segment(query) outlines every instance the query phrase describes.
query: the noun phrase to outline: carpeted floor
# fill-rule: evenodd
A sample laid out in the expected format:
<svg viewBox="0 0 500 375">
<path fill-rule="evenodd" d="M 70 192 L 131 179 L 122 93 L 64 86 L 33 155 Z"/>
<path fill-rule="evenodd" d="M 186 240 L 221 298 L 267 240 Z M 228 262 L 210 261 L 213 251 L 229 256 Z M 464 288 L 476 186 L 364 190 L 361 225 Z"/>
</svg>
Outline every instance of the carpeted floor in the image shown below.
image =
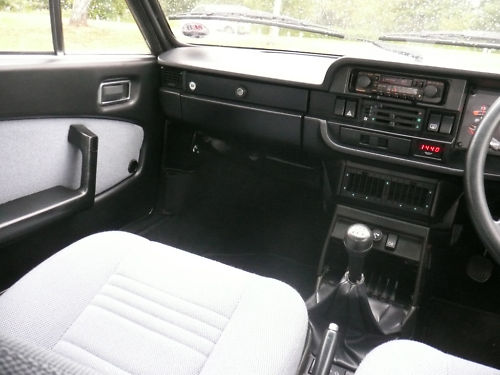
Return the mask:
<svg viewBox="0 0 500 375">
<path fill-rule="evenodd" d="M 304 298 L 309 296 L 313 290 L 318 259 L 328 228 L 330 216 L 324 213 L 320 191 L 302 183 L 298 183 L 293 177 L 287 179 L 261 168 L 256 169 L 217 157 L 212 157 L 204 164 L 197 173 L 193 189 L 188 196 L 184 209 L 174 215 L 156 215 L 145 224 L 137 223 L 132 227 L 125 229 L 137 232 L 147 238 L 198 254 L 209 257 L 230 265 L 269 277 L 277 278 L 295 287 Z"/>
<path fill-rule="evenodd" d="M 422 327 L 419 339 L 428 344 L 448 353 L 500 369 L 500 315 L 470 308 L 439 299 L 431 299 L 422 311 L 421 322 Z"/>
</svg>

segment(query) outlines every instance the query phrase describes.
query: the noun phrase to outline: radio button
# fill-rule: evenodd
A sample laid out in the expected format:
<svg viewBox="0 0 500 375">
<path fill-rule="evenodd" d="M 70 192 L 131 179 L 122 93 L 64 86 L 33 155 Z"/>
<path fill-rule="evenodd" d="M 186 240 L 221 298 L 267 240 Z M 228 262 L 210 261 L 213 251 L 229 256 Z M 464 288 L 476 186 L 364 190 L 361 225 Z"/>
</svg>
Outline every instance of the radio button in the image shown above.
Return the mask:
<svg viewBox="0 0 500 375">
<path fill-rule="evenodd" d="M 438 132 L 441 124 L 441 115 L 437 114 L 431 114 L 429 118 L 428 124 L 427 127 L 427 131 L 434 132 Z"/>
<path fill-rule="evenodd" d="M 372 81 L 370 77 L 366 75 L 359 75 L 357 81 L 357 87 L 362 88 L 367 88 L 371 85 Z"/>
<path fill-rule="evenodd" d="M 429 85 L 425 87 L 424 86 L 423 94 L 425 97 L 430 98 L 434 98 L 438 93 L 438 88 L 434 85 Z"/>
</svg>

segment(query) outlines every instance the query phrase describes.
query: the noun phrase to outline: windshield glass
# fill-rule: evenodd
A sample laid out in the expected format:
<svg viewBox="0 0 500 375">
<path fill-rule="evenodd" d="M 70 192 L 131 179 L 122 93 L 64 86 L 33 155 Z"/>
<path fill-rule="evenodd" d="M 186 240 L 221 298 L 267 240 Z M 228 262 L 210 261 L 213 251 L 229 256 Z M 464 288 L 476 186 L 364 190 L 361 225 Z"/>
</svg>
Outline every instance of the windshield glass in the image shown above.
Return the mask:
<svg viewBox="0 0 500 375">
<path fill-rule="evenodd" d="M 432 61 L 434 65 L 450 66 L 500 72 L 500 0 L 277 0 L 159 0 L 175 37 L 182 43 L 296 51 L 302 52 L 398 60 L 410 60 L 421 63 L 428 63 Z"/>
</svg>

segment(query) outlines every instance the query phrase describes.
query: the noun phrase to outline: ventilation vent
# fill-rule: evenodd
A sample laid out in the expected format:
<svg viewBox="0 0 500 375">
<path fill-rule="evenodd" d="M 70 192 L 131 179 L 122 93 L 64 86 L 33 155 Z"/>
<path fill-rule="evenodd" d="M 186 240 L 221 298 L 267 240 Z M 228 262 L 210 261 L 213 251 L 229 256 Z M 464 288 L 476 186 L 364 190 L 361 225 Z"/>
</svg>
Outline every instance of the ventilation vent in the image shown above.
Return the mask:
<svg viewBox="0 0 500 375">
<path fill-rule="evenodd" d="M 393 128 L 418 131 L 422 128 L 422 124 L 425 113 L 423 109 L 416 108 L 377 102 L 365 102 L 362 109 L 363 121 L 369 124 Z"/>
<path fill-rule="evenodd" d="M 415 183 L 403 183 L 392 181 L 394 182 L 390 183 L 387 199 L 390 202 L 394 202 L 409 207 L 414 207 L 425 208 L 429 206 L 431 200 L 432 190 L 425 187 L 419 186 Z"/>
<path fill-rule="evenodd" d="M 435 193 L 435 184 L 419 181 L 410 180 L 398 177 L 371 172 L 353 168 L 347 168 L 344 175 L 341 195 L 355 199 L 403 210 L 410 211 L 422 214 L 429 214 Z"/>
<path fill-rule="evenodd" d="M 385 183 L 384 179 L 374 176 L 366 172 L 353 172 L 346 174 L 347 183 L 345 187 L 345 190 L 352 194 L 355 194 L 355 196 L 366 197 L 381 199 L 383 196 L 383 192 Z"/>
<path fill-rule="evenodd" d="M 164 87 L 168 87 L 173 88 L 182 89 L 182 84 L 183 80 L 182 71 L 178 69 L 168 68 L 163 68 L 161 72 L 162 86 Z"/>
</svg>

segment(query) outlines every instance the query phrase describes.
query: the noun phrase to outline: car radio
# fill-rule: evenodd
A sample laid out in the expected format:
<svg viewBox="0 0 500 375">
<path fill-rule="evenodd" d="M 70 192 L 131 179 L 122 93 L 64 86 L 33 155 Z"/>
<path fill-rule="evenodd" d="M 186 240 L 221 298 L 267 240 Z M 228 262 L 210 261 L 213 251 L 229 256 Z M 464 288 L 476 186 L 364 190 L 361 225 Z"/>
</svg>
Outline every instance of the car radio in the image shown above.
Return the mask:
<svg viewBox="0 0 500 375">
<path fill-rule="evenodd" d="M 442 101 L 445 89 L 445 83 L 442 81 L 431 80 L 420 78 L 401 76 L 388 75 L 380 73 L 361 71 L 353 76 L 353 88 L 355 92 L 361 93 L 376 94 L 380 96 L 385 96 L 428 103 L 439 103 Z"/>
</svg>

